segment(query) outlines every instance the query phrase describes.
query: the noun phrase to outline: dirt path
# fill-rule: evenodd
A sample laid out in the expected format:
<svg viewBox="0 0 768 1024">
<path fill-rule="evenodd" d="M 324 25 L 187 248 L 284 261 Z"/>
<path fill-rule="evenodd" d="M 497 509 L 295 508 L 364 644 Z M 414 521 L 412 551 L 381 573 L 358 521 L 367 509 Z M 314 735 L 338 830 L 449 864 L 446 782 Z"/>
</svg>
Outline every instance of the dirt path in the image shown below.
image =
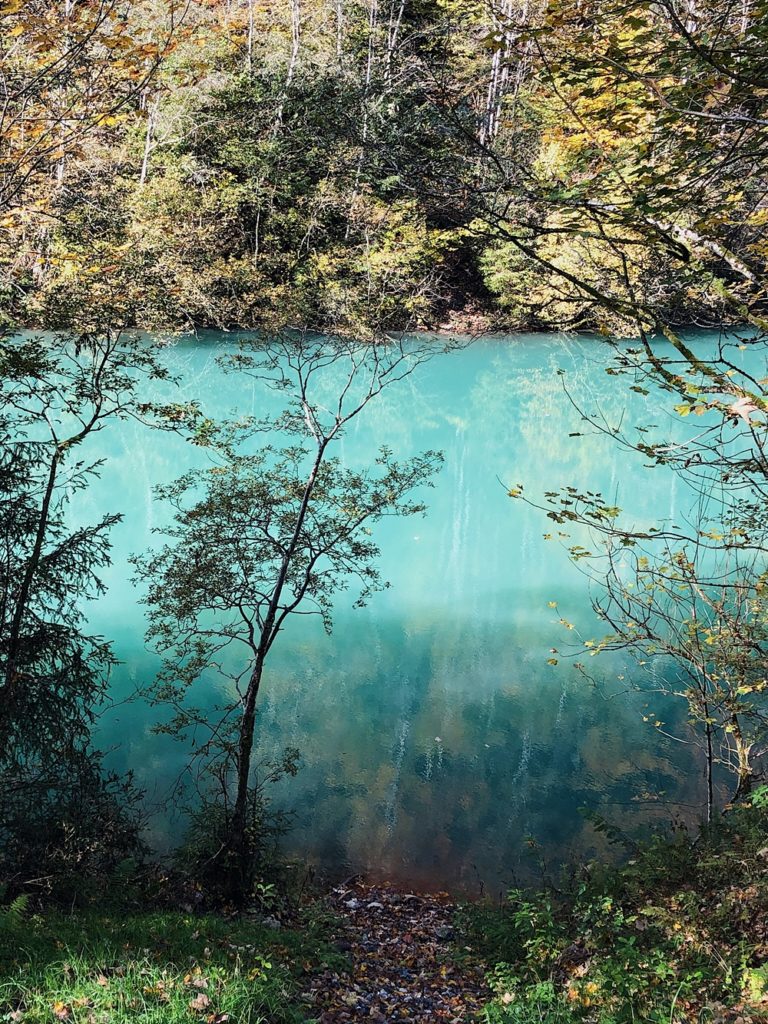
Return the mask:
<svg viewBox="0 0 768 1024">
<path fill-rule="evenodd" d="M 328 971 L 314 978 L 304 995 L 315 1008 L 320 1024 L 341 1024 L 345 1022 L 443 1022 L 457 1024 L 472 1021 L 488 995 L 481 967 L 466 947 L 461 947 L 461 964 L 457 963 L 453 924 L 454 906 L 444 894 L 422 895 L 357 882 L 334 889 L 329 900 L 341 922 L 335 939 L 350 960 L 350 968 L 345 974 Z"/>
</svg>

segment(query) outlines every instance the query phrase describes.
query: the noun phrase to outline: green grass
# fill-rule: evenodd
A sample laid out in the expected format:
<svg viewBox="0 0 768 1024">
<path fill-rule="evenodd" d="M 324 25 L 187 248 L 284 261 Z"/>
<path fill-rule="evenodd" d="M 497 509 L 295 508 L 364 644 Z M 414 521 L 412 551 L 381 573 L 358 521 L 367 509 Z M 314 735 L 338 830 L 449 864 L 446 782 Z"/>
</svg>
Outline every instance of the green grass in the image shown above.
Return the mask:
<svg viewBox="0 0 768 1024">
<path fill-rule="evenodd" d="M 297 1003 L 298 976 L 339 959 L 339 955 L 325 943 L 321 928 L 308 919 L 299 931 L 269 930 L 252 923 L 211 916 L 194 916 L 177 913 L 103 914 L 90 912 L 70 917 L 56 913 L 0 927 L 0 1021 L 55 1024 L 57 1020 L 78 1024 L 194 1024 L 297 1024 L 306 1020 Z"/>
</svg>

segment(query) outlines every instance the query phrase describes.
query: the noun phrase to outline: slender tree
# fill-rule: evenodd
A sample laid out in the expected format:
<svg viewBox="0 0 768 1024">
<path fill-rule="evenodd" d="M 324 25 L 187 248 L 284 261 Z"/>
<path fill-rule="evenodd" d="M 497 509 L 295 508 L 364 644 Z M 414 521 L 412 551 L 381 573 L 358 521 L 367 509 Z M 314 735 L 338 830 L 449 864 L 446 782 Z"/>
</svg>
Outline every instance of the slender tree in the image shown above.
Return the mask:
<svg viewBox="0 0 768 1024">
<path fill-rule="evenodd" d="M 215 776 L 222 782 L 225 817 L 217 863 L 226 868 L 231 895 L 247 894 L 255 852 L 250 841 L 253 755 L 257 706 L 269 654 L 291 616 L 314 614 L 331 630 L 333 597 L 355 581 L 360 585 L 356 603 L 361 605 L 373 591 L 385 586 L 374 563 L 378 552 L 369 528 L 385 516 L 422 514 L 426 508 L 413 489 L 428 486 L 441 461 L 438 453 L 429 451 L 403 462 L 383 447 L 373 468 L 357 470 L 346 467 L 333 452 L 345 430 L 382 392 L 411 374 L 435 349 L 388 339 L 362 343 L 347 340 L 285 335 L 232 357 L 231 366 L 285 395 L 286 405 L 279 417 L 263 422 L 217 428 L 204 424 L 196 437 L 219 456 L 214 467 L 189 474 L 159 492 L 176 510 L 174 525 L 167 532 L 172 542 L 156 553 L 137 561 L 141 577 L 149 583 L 150 637 L 167 661 L 153 694 L 158 702 L 170 702 L 176 712 L 171 728 L 183 734 L 205 730 L 208 738 L 196 738 L 197 753 L 218 763 Z M 212 719 L 189 698 L 195 683 L 220 688 L 226 679 L 229 695 Z M 254 436 L 269 428 L 281 441 L 249 452 Z"/>
</svg>

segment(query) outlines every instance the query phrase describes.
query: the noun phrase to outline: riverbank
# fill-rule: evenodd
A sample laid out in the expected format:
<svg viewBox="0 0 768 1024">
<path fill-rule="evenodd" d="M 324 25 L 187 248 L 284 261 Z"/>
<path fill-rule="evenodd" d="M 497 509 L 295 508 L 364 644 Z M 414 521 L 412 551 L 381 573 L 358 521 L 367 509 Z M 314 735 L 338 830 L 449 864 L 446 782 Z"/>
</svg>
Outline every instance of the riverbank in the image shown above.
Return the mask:
<svg viewBox="0 0 768 1024">
<path fill-rule="evenodd" d="M 176 911 L 129 911 L 34 914 L 7 915 L 0 929 L 0 1020 L 36 1024 L 65 1021 L 75 1024 L 183 1024 L 277 1024 L 412 1021 L 457 1024 L 474 1020 L 490 994 L 482 966 L 453 929 L 457 908 L 445 894 L 423 895 L 357 881 L 282 914 L 239 918 L 217 914 L 194 915 Z"/>
<path fill-rule="evenodd" d="M 0 916 L 0 1020 L 22 1024 L 129 1024 L 350 1024 L 354 1022 L 484 1022 L 490 1024 L 628 1024 L 632 1022 L 746 1024 L 768 1020 L 768 813 L 764 788 L 750 804 L 729 812 L 716 825 L 695 835 L 679 829 L 633 850 L 619 870 L 595 864 L 574 867 L 568 880 L 537 892 L 514 891 L 501 905 L 457 906 L 446 894 L 426 895 L 356 880 L 300 903 L 243 916 L 148 909 L 90 909 L 73 913 L 5 911 Z"/>
</svg>

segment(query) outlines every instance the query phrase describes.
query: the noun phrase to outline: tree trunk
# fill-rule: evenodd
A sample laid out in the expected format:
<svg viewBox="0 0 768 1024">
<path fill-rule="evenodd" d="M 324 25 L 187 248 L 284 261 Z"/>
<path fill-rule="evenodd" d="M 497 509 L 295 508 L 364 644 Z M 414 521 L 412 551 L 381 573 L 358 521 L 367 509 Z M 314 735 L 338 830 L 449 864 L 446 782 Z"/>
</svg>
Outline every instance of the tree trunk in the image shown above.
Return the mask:
<svg viewBox="0 0 768 1024">
<path fill-rule="evenodd" d="M 271 140 L 276 140 L 283 126 L 283 116 L 289 88 L 295 75 L 300 50 L 301 36 L 301 13 L 300 0 L 291 0 L 291 50 L 284 85 L 275 110 L 275 114 L 270 134 Z M 257 213 L 254 234 L 253 254 L 254 258 L 258 256 L 260 247 L 261 201 L 259 196 L 260 207 Z M 267 177 L 263 172 L 259 177 L 257 183 L 257 191 L 259 195 Z M 271 208 L 271 198 L 269 204 Z"/>
<path fill-rule="evenodd" d="M 240 901 L 249 890 L 251 879 L 252 850 L 248 835 L 248 817 L 251 767 L 256 717 L 256 707 L 263 671 L 264 656 L 260 652 L 248 685 L 245 697 L 238 744 L 237 767 L 237 791 L 232 813 L 227 853 L 230 862 L 228 866 L 231 896 Z"/>
<path fill-rule="evenodd" d="M 159 104 L 159 96 L 154 101 L 147 106 L 147 119 L 144 150 L 139 183 L 140 187 L 144 186 L 147 180 L 149 161 L 151 153 L 156 125 L 156 120 Z"/>
<path fill-rule="evenodd" d="M 705 703 L 706 721 L 706 787 L 707 791 L 706 808 L 706 821 L 708 825 L 712 823 L 714 804 L 713 777 L 714 753 L 713 748 L 712 726 L 709 717 L 709 712 Z"/>
<path fill-rule="evenodd" d="M 62 188 L 64 182 L 66 167 L 65 145 L 66 123 L 63 119 L 60 127 L 61 149 L 62 153 L 57 162 L 55 175 L 56 185 L 58 189 Z M 71 18 L 74 10 L 75 0 L 64 0 L 63 7 L 63 16 L 66 24 Z M 70 43 L 70 35 L 69 28 L 65 27 L 64 31 L 65 45 L 67 48 Z M 63 105 L 66 109 L 66 100 Z M 63 90 L 59 89 L 60 95 Z"/>
<path fill-rule="evenodd" d="M 344 13 L 343 0 L 336 0 L 335 6 L 336 24 L 336 54 L 340 69 L 341 68 L 343 56 L 343 37 Z"/>
<path fill-rule="evenodd" d="M 239 730 L 237 762 L 237 785 L 233 811 L 224 848 L 222 852 L 227 859 L 230 895 L 237 901 L 242 901 L 249 888 L 253 855 L 248 836 L 248 812 L 257 700 L 261 684 L 265 660 L 280 628 L 278 612 L 291 563 L 297 549 L 321 464 L 330 438 L 318 439 L 318 448 L 306 482 L 290 541 L 283 556 L 280 569 L 260 633 L 259 645 L 243 703 L 243 713 Z"/>
<path fill-rule="evenodd" d="M 248 25 L 247 48 L 247 69 L 249 76 L 252 74 L 253 66 L 253 55 L 255 32 L 254 10 L 255 0 L 248 0 Z"/>
<path fill-rule="evenodd" d="M 392 85 L 392 68 L 405 8 L 405 0 L 400 0 L 396 14 L 394 4 L 390 10 L 387 37 L 387 46 L 385 58 L 384 75 L 385 85 L 387 89 L 391 89 Z"/>
<path fill-rule="evenodd" d="M 734 739 L 737 758 L 737 787 L 732 800 L 736 801 L 748 796 L 752 788 L 752 770 L 750 758 L 752 744 L 747 742 L 744 737 L 737 716 L 733 715 L 731 719 L 731 734 Z"/>
<path fill-rule="evenodd" d="M 16 679 L 16 668 L 18 659 L 22 627 L 30 596 L 33 579 L 39 566 L 48 525 L 51 505 L 56 483 L 56 478 L 62 455 L 60 447 L 56 446 L 52 457 L 40 511 L 33 547 L 20 586 L 9 634 L 4 685 L 0 691 L 0 722 L 4 717 L 11 698 Z"/>
<path fill-rule="evenodd" d="M 378 23 L 378 0 L 370 0 L 368 28 L 368 49 L 362 101 L 362 119 L 361 146 L 356 168 L 354 183 L 350 199 L 350 216 L 347 221 L 345 232 L 345 241 L 349 238 L 352 215 L 359 191 L 359 186 L 368 135 L 369 121 L 368 101 L 372 81 Z"/>
<path fill-rule="evenodd" d="M 301 15 L 300 0 L 292 0 L 291 7 L 291 53 L 286 80 L 286 90 L 290 85 L 294 76 L 297 64 L 300 46 L 301 28 Z"/>
<path fill-rule="evenodd" d="M 61 458 L 61 452 L 57 444 L 52 456 L 38 521 L 35 539 L 22 583 L 18 590 L 18 595 L 8 638 L 8 652 L 5 670 L 5 686 L 10 687 L 15 671 L 15 664 L 18 653 L 18 647 L 33 581 L 39 565 L 48 526 L 48 518 L 50 514 L 50 506 L 56 484 L 56 475 Z"/>
<path fill-rule="evenodd" d="M 511 53 L 514 33 L 509 23 L 512 16 L 512 5 L 510 0 L 504 0 L 499 12 L 493 16 L 493 29 L 501 38 L 493 55 L 486 96 L 484 115 L 480 130 L 480 141 L 482 145 L 489 145 L 498 133 L 502 105 L 509 77 L 509 60 Z M 523 17 L 527 16 L 527 5 L 523 6 Z"/>
</svg>

